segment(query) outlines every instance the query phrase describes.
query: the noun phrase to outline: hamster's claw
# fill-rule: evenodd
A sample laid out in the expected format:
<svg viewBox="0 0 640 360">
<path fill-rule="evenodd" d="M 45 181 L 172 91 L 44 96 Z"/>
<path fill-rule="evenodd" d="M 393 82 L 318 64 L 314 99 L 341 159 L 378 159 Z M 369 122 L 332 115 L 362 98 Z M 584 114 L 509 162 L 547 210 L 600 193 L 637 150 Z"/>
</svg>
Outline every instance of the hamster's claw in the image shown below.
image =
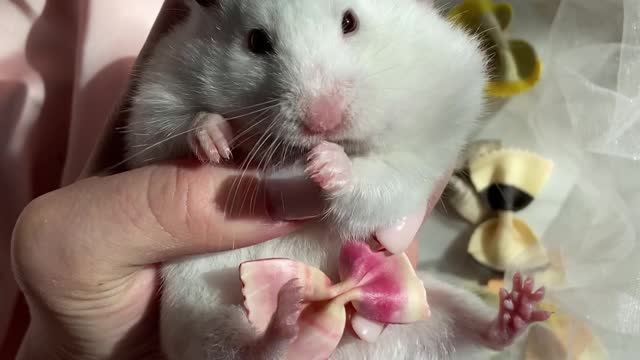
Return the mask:
<svg viewBox="0 0 640 360">
<path fill-rule="evenodd" d="M 324 190 L 330 192 L 335 192 L 344 188 L 351 179 L 351 161 L 341 146 L 328 142 L 322 142 L 312 149 L 307 158 L 307 167 L 305 171 L 308 176 L 318 185 Z"/>
<path fill-rule="evenodd" d="M 544 297 L 545 291 L 544 286 L 534 291 L 534 282 L 532 278 L 528 278 L 523 281 L 521 273 L 516 273 L 513 277 L 513 284 L 511 293 L 504 288 L 499 291 L 499 300 L 500 302 L 498 314 L 496 320 L 491 324 L 488 336 L 489 343 L 496 349 L 500 349 L 511 344 L 526 328 L 529 325 L 535 322 L 546 321 L 551 315 L 548 311 L 535 310 L 535 305 L 541 301 Z"/>
<path fill-rule="evenodd" d="M 231 128 L 225 119 L 221 115 L 208 113 L 199 113 L 194 121 L 194 130 L 189 133 L 188 139 L 190 147 L 199 160 L 205 163 L 219 163 L 223 160 L 231 160 L 231 150 L 229 144 L 232 138 Z"/>
</svg>

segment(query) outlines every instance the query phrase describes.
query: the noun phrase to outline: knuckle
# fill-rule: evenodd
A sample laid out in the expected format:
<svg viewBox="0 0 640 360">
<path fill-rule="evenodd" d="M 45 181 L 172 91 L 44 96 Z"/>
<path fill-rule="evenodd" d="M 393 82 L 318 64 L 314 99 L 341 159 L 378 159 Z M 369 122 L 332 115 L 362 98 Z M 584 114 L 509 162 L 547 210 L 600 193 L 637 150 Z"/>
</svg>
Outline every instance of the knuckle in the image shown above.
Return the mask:
<svg viewBox="0 0 640 360">
<path fill-rule="evenodd" d="M 52 206 L 55 202 L 52 194 L 47 194 L 33 200 L 24 208 L 17 221 L 13 230 L 11 246 L 11 253 L 12 267 L 17 281 L 23 287 L 28 287 L 31 280 L 43 271 L 42 267 L 45 262 L 41 261 L 43 255 L 49 253 L 47 250 L 48 244 L 47 240 L 51 235 L 51 223 L 49 219 L 52 212 Z"/>
</svg>

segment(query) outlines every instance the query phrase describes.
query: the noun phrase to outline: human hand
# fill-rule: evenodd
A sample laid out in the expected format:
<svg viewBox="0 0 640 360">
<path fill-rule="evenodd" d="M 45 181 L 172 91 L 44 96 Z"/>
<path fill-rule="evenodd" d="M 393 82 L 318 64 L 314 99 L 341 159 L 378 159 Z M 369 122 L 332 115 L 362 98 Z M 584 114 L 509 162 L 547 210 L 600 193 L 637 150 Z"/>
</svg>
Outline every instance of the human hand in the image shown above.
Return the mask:
<svg viewBox="0 0 640 360">
<path fill-rule="evenodd" d="M 284 235 L 296 228 L 296 223 L 270 220 L 267 203 L 261 203 L 263 187 L 256 181 L 244 181 L 257 195 L 249 216 L 240 213 L 235 217 L 225 212 L 224 202 L 231 182 L 236 181 L 236 172 L 228 169 L 184 164 L 165 164 L 151 166 L 111 176 L 87 178 L 36 199 L 24 211 L 15 228 L 12 253 L 16 277 L 28 301 L 32 320 L 20 354 L 20 359 L 141 359 L 147 356 L 157 358 L 159 353 L 156 310 L 159 281 L 156 264 L 188 255 L 219 251 L 250 245 Z"/>
</svg>

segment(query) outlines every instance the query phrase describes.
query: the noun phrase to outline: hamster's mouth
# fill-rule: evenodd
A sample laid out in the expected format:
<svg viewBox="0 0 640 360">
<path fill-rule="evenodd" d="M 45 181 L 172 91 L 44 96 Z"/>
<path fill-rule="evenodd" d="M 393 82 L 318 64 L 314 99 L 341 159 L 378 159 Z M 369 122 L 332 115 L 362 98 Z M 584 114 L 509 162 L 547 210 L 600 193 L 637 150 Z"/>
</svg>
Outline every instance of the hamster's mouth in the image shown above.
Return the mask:
<svg viewBox="0 0 640 360">
<path fill-rule="evenodd" d="M 287 139 L 281 139 L 277 142 L 269 144 L 259 144 L 236 149 L 237 155 L 234 154 L 234 159 L 244 166 L 251 168 L 261 168 L 261 169 L 286 167 L 294 163 L 304 160 L 312 149 L 323 141 L 328 141 L 321 139 L 301 142 L 297 139 L 290 141 Z M 333 142 L 343 147 L 346 154 L 351 157 L 366 154 L 370 148 L 365 142 L 346 140 Z"/>
<path fill-rule="evenodd" d="M 368 153 L 372 148 L 373 142 L 365 138 L 355 138 L 342 131 L 336 133 L 316 134 L 309 134 L 304 132 L 301 126 L 293 125 L 281 125 L 272 123 L 262 126 L 234 129 L 243 135 L 239 146 L 234 148 L 234 158 L 239 159 L 248 159 L 249 166 L 268 167 L 278 167 L 285 166 L 304 159 L 313 148 L 323 142 L 330 142 L 341 146 L 350 157 Z"/>
<path fill-rule="evenodd" d="M 373 146 L 373 142 L 365 138 L 355 138 L 347 135 L 341 132 L 333 134 L 312 135 L 301 132 L 297 134 L 286 134 L 280 138 L 287 144 L 292 147 L 300 148 L 306 152 L 311 151 L 316 146 L 323 142 L 330 142 L 342 146 L 347 154 L 363 154 L 368 152 Z"/>
</svg>

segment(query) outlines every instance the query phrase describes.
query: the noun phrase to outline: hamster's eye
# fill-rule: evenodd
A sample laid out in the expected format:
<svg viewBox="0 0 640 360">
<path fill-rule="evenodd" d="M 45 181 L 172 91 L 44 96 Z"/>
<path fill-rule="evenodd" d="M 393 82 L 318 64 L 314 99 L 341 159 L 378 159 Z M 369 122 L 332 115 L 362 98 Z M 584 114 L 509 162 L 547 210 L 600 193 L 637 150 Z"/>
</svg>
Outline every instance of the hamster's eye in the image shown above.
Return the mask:
<svg viewBox="0 0 640 360">
<path fill-rule="evenodd" d="M 348 34 L 353 32 L 357 30 L 358 26 L 358 20 L 354 13 L 350 10 L 348 10 L 343 14 L 342 23 L 342 30 L 343 34 Z"/>
<path fill-rule="evenodd" d="M 261 29 L 254 29 L 249 32 L 248 38 L 248 42 L 249 50 L 254 53 L 259 55 L 268 54 L 273 54 L 274 50 L 270 37 L 267 32 Z"/>
</svg>

